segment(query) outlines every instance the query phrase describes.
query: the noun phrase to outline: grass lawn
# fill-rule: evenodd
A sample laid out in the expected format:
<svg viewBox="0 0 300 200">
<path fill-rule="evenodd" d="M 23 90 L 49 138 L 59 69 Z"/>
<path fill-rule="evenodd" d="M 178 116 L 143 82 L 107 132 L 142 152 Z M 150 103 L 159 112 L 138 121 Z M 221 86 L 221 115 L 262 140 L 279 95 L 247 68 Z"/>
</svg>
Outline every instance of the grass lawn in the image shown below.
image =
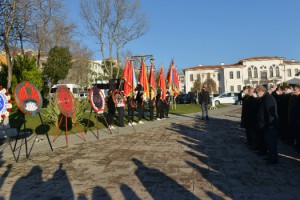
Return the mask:
<svg viewBox="0 0 300 200">
<path fill-rule="evenodd" d="M 47 131 L 50 136 L 54 134 L 56 130 L 56 126 L 49 124 L 45 124 L 45 126 L 42 126 L 41 122 L 38 115 L 32 116 L 26 115 L 26 129 L 33 133 L 39 134 L 43 134 Z M 175 109 L 170 106 L 170 114 L 186 114 L 200 112 L 201 110 L 200 106 L 195 104 L 177 104 Z M 10 124 L 12 128 L 18 128 L 22 125 L 21 130 L 24 130 L 24 126 L 22 124 L 22 118 L 23 115 L 20 111 L 10 113 L 9 120 L 10 118 Z M 84 132 L 85 128 L 87 124 L 90 113 L 88 109 L 88 111 L 84 113 L 82 121 L 78 122 L 80 130 Z M 96 122 L 97 122 L 95 113 L 92 113 L 90 122 L 89 126 L 89 130 L 96 130 Z M 78 129 L 75 125 L 71 123 L 71 119 L 69 119 L 68 124 L 68 130 L 69 134 L 78 133 Z M 98 122 L 98 126 L 100 129 L 106 127 L 104 119 L 101 114 L 99 115 Z M 63 119 L 62 124 L 58 132 L 64 134 L 65 128 L 65 119 Z M 128 124 L 127 111 L 125 109 L 124 125 Z M 144 120 L 149 122 L 149 115 L 145 114 Z M 219 105 L 218 108 L 226 107 L 226 105 Z M 133 120 L 138 121 L 136 114 Z M 117 124 L 116 117 L 114 120 L 114 124 Z M 41 113 L 43 114 L 44 110 L 42 108 Z M 155 112 L 154 115 L 155 117 Z"/>
<path fill-rule="evenodd" d="M 168 111 L 172 114 L 186 114 L 200 112 L 201 110 L 201 106 L 197 104 L 176 104 L 176 109 L 171 106 L 170 107 L 170 111 Z M 229 105 L 218 105 L 217 108 L 222 108 L 227 106 Z"/>
</svg>

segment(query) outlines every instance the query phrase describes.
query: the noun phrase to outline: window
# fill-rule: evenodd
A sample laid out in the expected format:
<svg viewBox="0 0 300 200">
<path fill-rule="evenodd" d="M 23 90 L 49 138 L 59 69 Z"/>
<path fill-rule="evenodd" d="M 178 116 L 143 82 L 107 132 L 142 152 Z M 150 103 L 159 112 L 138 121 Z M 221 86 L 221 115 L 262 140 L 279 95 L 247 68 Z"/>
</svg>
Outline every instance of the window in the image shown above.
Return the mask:
<svg viewBox="0 0 300 200">
<path fill-rule="evenodd" d="M 254 69 L 254 78 L 258 78 L 258 72 L 256 66 Z"/>
<path fill-rule="evenodd" d="M 290 77 L 291 77 L 291 69 L 287 69 L 287 76 Z"/>
<path fill-rule="evenodd" d="M 236 75 L 237 79 L 240 79 L 240 71 L 237 71 Z"/>
<path fill-rule="evenodd" d="M 193 82 L 193 74 L 190 74 L 190 81 Z"/>
<path fill-rule="evenodd" d="M 230 86 L 230 91 L 234 91 L 234 86 Z"/>
<path fill-rule="evenodd" d="M 270 77 L 273 77 L 274 76 L 273 71 L 273 67 L 270 67 L 269 71 L 270 75 Z"/>
<path fill-rule="evenodd" d="M 276 77 L 279 77 L 280 75 L 279 71 L 279 67 L 277 66 L 275 70 L 276 70 Z"/>
<path fill-rule="evenodd" d="M 217 75 L 218 79 L 219 82 L 221 80 L 221 76 L 219 72 Z"/>
<path fill-rule="evenodd" d="M 297 68 L 293 71 L 295 71 L 295 76 L 298 74 L 299 70 Z"/>
<path fill-rule="evenodd" d="M 200 80 L 200 74 L 197 74 L 197 80 Z"/>
<path fill-rule="evenodd" d="M 252 78 L 252 71 L 250 67 L 248 69 L 248 77 L 249 79 Z"/>
<path fill-rule="evenodd" d="M 261 79 L 267 80 L 267 70 L 264 70 L 260 72 Z"/>
<path fill-rule="evenodd" d="M 237 91 L 241 91 L 241 85 L 238 85 L 237 87 Z"/>
<path fill-rule="evenodd" d="M 233 79 L 233 71 L 230 71 L 230 79 Z"/>
</svg>

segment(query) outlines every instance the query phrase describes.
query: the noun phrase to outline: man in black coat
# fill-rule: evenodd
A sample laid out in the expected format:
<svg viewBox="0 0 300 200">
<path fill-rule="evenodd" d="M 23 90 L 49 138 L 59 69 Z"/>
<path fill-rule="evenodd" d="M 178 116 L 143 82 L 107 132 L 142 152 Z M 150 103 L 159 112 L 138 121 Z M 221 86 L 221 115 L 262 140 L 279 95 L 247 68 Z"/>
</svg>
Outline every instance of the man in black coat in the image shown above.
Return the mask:
<svg viewBox="0 0 300 200">
<path fill-rule="evenodd" d="M 170 104 L 171 99 L 170 92 L 167 92 L 166 95 L 165 101 L 164 101 L 165 115 L 166 118 L 170 118 L 168 116 L 169 112 Z"/>
<path fill-rule="evenodd" d="M 274 164 L 278 163 L 277 139 L 278 127 L 279 121 L 278 123 L 277 108 L 277 103 L 274 97 L 265 90 L 267 89 L 263 86 L 258 86 L 256 89 L 259 97 L 261 98 L 261 102 L 258 108 L 257 116 L 258 122 L 258 129 L 264 134 L 266 141 L 268 151 L 269 155 L 267 159 L 267 163 L 270 164 Z"/>
<path fill-rule="evenodd" d="M 113 118 L 115 115 L 116 110 L 115 105 L 112 94 L 112 91 L 109 91 L 108 93 L 107 100 L 108 116 L 107 121 L 110 128 L 110 129 L 114 129 L 113 122 Z"/>
<path fill-rule="evenodd" d="M 161 112 L 162 103 L 161 96 L 161 91 L 158 91 L 157 95 L 156 96 L 155 102 L 156 108 L 156 116 L 157 120 L 161 120 L 160 116 Z"/>
<path fill-rule="evenodd" d="M 198 99 L 199 101 L 200 106 L 201 104 L 202 112 L 202 120 L 204 120 L 204 115 L 206 118 L 206 120 L 209 120 L 208 113 L 208 105 L 210 102 L 210 97 L 209 93 L 206 89 L 206 87 L 203 87 L 201 93 L 200 91 Z"/>
<path fill-rule="evenodd" d="M 295 86 L 295 91 L 291 102 L 291 106 L 289 119 L 289 128 L 291 139 L 293 143 L 296 142 L 296 146 L 295 147 L 298 152 L 300 152 L 300 136 L 299 132 L 300 126 L 300 86 L 298 85 Z"/>
</svg>

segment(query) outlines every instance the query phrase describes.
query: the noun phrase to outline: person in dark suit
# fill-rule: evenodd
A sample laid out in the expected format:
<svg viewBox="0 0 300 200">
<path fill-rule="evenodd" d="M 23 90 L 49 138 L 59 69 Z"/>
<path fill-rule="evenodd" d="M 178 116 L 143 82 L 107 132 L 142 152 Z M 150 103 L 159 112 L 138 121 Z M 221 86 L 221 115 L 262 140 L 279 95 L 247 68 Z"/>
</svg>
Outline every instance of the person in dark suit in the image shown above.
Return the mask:
<svg viewBox="0 0 300 200">
<path fill-rule="evenodd" d="M 289 119 L 289 124 L 290 136 L 293 142 L 294 144 L 295 142 L 295 147 L 298 152 L 300 152 L 300 136 L 299 132 L 300 128 L 300 86 L 298 85 L 296 85 L 292 100 L 291 101 L 291 106 Z"/>
<path fill-rule="evenodd" d="M 142 121 L 144 109 L 144 93 L 142 85 L 138 84 L 136 91 L 137 90 L 136 100 L 138 109 L 138 123 L 140 124 L 144 124 L 144 122 Z"/>
<path fill-rule="evenodd" d="M 135 101 L 135 96 L 133 95 L 132 97 L 130 96 L 127 97 L 127 102 L 128 118 L 129 122 L 128 125 L 136 125 L 136 123 L 134 121 L 134 117 Z"/>
<path fill-rule="evenodd" d="M 202 118 L 200 119 L 204 120 L 204 115 L 207 121 L 208 119 L 209 121 L 208 110 L 208 105 L 210 102 L 210 96 L 208 91 L 207 91 L 205 86 L 203 86 L 201 92 L 200 91 L 198 99 L 199 101 L 200 106 L 201 104 L 202 114 Z"/>
<path fill-rule="evenodd" d="M 155 101 L 156 107 L 156 116 L 157 120 L 161 120 L 160 116 L 162 103 L 161 96 L 161 91 L 158 91 L 157 95 L 156 96 L 156 103 Z"/>
<path fill-rule="evenodd" d="M 246 110 L 247 106 L 248 92 L 248 86 L 244 86 L 242 92 L 241 94 L 240 92 L 240 96 L 239 98 L 242 103 L 242 107 L 241 120 L 241 128 L 245 128 L 246 130 L 246 125 L 247 127 L 246 122 L 247 122 L 246 117 L 247 117 Z"/>
<path fill-rule="evenodd" d="M 277 108 L 277 104 L 275 99 L 272 95 L 267 92 L 266 93 L 266 88 L 263 86 L 258 86 L 256 89 L 259 97 L 262 99 L 258 108 L 257 116 L 258 122 L 258 126 L 259 130 L 263 133 L 266 141 L 268 152 L 267 164 L 274 164 L 278 163 L 277 139 L 278 130 L 278 126 L 279 122 L 278 123 Z"/>
<path fill-rule="evenodd" d="M 169 118 L 168 113 L 169 115 L 170 103 L 171 99 L 170 92 L 167 92 L 166 95 L 166 97 L 164 101 L 164 106 L 165 114 L 166 118 Z"/>
<path fill-rule="evenodd" d="M 116 110 L 115 105 L 112 94 L 112 91 L 108 91 L 107 101 L 108 115 L 107 121 L 110 129 L 114 129 L 113 122 L 113 118 L 115 115 Z"/>
<path fill-rule="evenodd" d="M 155 101 L 156 100 L 154 96 L 151 100 L 150 98 L 148 104 L 149 102 L 149 109 L 150 117 L 150 121 L 153 121 L 154 117 L 154 113 Z"/>
</svg>

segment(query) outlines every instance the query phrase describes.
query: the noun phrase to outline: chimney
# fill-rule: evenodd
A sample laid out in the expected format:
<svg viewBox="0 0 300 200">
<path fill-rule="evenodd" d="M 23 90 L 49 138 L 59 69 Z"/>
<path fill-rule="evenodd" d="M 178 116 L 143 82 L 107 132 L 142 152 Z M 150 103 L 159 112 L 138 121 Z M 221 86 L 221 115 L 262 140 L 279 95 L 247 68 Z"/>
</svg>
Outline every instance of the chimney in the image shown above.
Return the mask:
<svg viewBox="0 0 300 200">
<path fill-rule="evenodd" d="M 221 62 L 221 65 L 224 65 L 224 62 Z"/>
</svg>

